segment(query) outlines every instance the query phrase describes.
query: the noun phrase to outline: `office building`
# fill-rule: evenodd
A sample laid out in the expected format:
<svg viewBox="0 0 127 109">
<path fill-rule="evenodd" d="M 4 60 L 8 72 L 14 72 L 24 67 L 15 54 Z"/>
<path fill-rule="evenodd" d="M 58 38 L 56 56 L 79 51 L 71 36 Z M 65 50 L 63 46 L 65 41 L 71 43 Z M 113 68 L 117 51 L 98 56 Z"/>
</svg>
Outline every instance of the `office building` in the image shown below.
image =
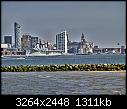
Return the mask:
<svg viewBox="0 0 127 109">
<path fill-rule="evenodd" d="M 12 36 L 4 36 L 4 43 L 7 44 L 11 44 L 12 46 Z"/>
<path fill-rule="evenodd" d="M 31 37 L 31 42 L 32 48 L 35 48 L 39 41 L 39 38 L 37 37 Z"/>
<path fill-rule="evenodd" d="M 1 48 L 11 48 L 11 44 L 5 43 L 7 44 L 1 44 Z"/>
<path fill-rule="evenodd" d="M 19 44 L 21 43 L 20 38 L 20 26 L 16 21 L 14 24 L 14 31 L 15 43 L 15 48 L 20 48 L 21 45 Z"/>
<path fill-rule="evenodd" d="M 125 46 L 121 46 L 121 53 L 124 54 L 125 52 Z"/>
<path fill-rule="evenodd" d="M 21 47 L 23 50 L 27 50 L 32 48 L 31 37 L 31 35 L 28 35 L 26 34 L 22 36 L 21 41 Z"/>
<path fill-rule="evenodd" d="M 74 54 L 78 53 L 78 51 L 80 48 L 80 42 L 71 42 L 71 40 L 68 44 L 68 53 L 73 53 Z"/>
<path fill-rule="evenodd" d="M 56 35 L 56 49 L 59 50 L 64 51 L 62 52 L 67 53 L 67 47 L 68 39 L 68 35 L 66 31 L 64 31 Z"/>
</svg>

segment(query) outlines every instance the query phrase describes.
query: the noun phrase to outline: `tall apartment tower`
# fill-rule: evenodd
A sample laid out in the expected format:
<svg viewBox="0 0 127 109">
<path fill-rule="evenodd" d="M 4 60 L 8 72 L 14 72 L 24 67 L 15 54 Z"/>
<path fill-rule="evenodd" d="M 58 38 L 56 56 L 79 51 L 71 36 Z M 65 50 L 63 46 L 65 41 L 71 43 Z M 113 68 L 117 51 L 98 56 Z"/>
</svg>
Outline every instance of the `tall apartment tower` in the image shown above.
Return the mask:
<svg viewBox="0 0 127 109">
<path fill-rule="evenodd" d="M 64 31 L 56 35 L 56 48 L 57 50 L 61 50 L 65 53 L 67 53 L 67 47 L 68 39 L 68 35 L 66 31 Z"/>
<path fill-rule="evenodd" d="M 21 44 L 20 46 L 20 30 L 21 26 L 16 22 L 14 24 L 14 30 L 15 42 L 15 48 L 20 48 Z"/>
</svg>

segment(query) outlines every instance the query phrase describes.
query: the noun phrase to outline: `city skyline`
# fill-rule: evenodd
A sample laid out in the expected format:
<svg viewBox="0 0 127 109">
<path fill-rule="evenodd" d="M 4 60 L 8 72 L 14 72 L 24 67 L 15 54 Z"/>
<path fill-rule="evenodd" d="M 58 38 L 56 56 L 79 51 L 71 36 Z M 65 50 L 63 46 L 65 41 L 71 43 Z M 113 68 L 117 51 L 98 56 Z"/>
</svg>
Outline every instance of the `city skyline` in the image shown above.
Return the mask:
<svg viewBox="0 0 127 109">
<path fill-rule="evenodd" d="M 33 36 L 38 36 L 44 40 L 48 40 L 54 43 L 55 43 L 55 35 L 60 32 L 66 30 L 69 34 L 69 39 L 72 41 L 80 41 L 82 31 L 85 35 L 87 36 L 85 36 L 86 40 L 93 41 L 95 45 L 97 45 L 100 47 L 116 47 L 118 42 L 121 45 L 125 45 L 125 2 L 58 2 L 54 1 L 56 2 L 2 2 L 2 37 L 6 35 L 12 35 L 14 40 L 14 27 L 13 29 L 14 22 L 18 22 L 21 26 L 21 35 L 25 34 L 25 33 L 29 34 Z"/>
</svg>

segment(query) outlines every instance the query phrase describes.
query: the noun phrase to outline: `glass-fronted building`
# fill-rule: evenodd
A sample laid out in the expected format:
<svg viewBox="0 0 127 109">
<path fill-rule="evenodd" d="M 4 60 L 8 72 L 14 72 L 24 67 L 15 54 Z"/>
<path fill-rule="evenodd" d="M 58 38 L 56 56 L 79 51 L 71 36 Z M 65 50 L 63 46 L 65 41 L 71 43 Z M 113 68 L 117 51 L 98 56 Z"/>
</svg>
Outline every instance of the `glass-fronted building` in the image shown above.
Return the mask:
<svg viewBox="0 0 127 109">
<path fill-rule="evenodd" d="M 15 42 L 15 48 L 20 48 L 21 45 L 19 44 L 21 43 L 20 38 L 20 26 L 16 21 L 14 24 L 14 30 Z"/>
<path fill-rule="evenodd" d="M 7 44 L 12 44 L 12 36 L 4 36 L 4 43 Z"/>
</svg>

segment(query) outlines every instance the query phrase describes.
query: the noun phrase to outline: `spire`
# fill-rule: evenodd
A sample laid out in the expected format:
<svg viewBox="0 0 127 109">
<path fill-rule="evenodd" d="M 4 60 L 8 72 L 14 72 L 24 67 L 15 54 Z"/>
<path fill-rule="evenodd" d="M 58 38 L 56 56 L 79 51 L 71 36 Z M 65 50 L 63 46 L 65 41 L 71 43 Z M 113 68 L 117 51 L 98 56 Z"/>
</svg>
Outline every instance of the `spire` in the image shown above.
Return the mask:
<svg viewBox="0 0 127 109">
<path fill-rule="evenodd" d="M 83 32 L 81 36 L 81 41 L 84 42 L 85 40 Z"/>
<path fill-rule="evenodd" d="M 82 32 L 81 39 L 84 39 L 84 34 Z"/>
</svg>

